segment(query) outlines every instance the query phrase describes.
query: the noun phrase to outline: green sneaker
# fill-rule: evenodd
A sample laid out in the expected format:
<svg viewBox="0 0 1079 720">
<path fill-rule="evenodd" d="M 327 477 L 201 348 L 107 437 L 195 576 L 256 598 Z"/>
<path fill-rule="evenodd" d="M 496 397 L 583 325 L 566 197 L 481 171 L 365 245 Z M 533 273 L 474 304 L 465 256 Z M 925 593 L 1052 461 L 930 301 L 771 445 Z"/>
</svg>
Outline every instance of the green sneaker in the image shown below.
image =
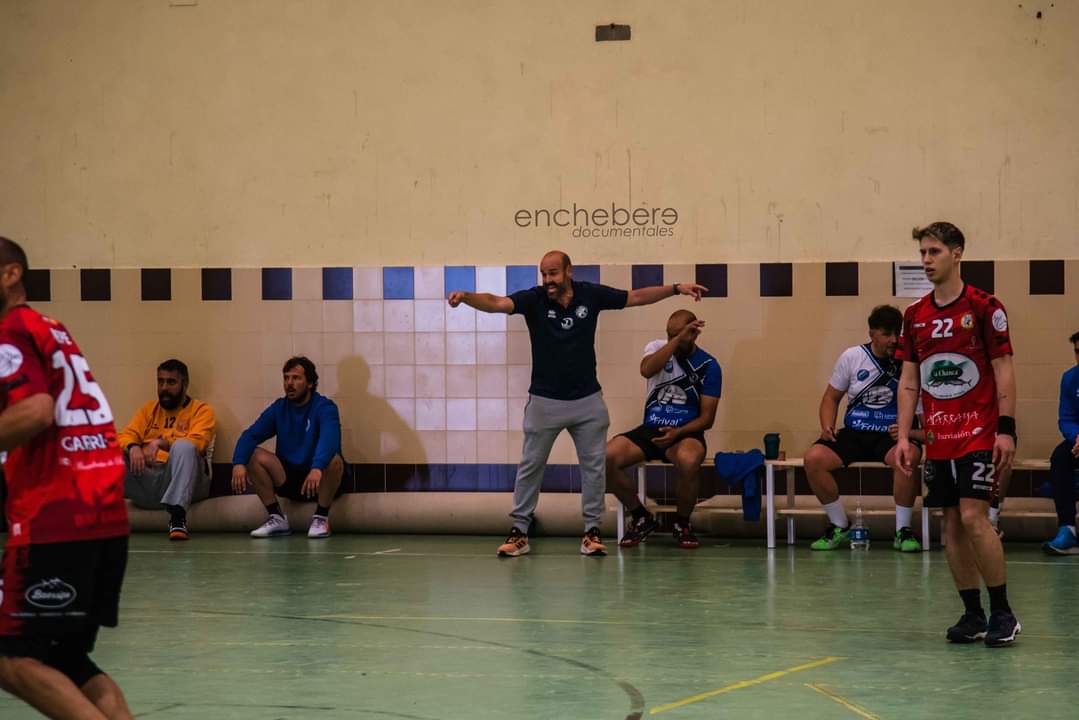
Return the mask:
<svg viewBox="0 0 1079 720">
<path fill-rule="evenodd" d="M 845 528 L 840 528 L 833 524 L 829 523 L 823 536 L 811 544 L 810 549 L 816 551 L 830 551 L 849 541 L 849 527 Z"/>
<path fill-rule="evenodd" d="M 922 546 L 915 536 L 911 528 L 904 527 L 896 532 L 895 538 L 893 544 L 893 548 L 898 551 L 905 553 L 913 553 L 922 552 Z"/>
</svg>

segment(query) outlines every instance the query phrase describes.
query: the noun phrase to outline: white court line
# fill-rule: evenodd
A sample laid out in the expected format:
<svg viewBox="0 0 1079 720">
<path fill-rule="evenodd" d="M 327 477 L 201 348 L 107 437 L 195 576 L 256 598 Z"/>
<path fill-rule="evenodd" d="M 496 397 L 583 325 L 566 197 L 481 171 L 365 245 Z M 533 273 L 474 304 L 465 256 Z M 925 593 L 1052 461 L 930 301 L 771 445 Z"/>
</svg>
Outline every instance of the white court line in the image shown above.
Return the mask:
<svg viewBox="0 0 1079 720">
<path fill-rule="evenodd" d="M 381 555 L 388 554 L 397 553 L 401 552 L 401 548 L 394 548 L 375 552 L 374 555 Z"/>
</svg>

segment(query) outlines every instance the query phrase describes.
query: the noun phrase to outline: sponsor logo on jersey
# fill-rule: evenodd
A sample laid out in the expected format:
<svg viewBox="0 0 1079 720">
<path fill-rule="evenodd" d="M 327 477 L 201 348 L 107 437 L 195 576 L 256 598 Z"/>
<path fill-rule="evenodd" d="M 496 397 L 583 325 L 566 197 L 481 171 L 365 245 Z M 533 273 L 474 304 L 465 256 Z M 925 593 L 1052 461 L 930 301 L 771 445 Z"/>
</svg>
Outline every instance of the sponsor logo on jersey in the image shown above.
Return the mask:
<svg viewBox="0 0 1079 720">
<path fill-rule="evenodd" d="M 573 318 L 569 317 L 566 317 L 561 319 L 561 326 L 563 330 L 568 330 L 572 328 L 574 323 Z"/>
<path fill-rule="evenodd" d="M 968 330 L 973 328 L 974 324 L 974 319 L 972 313 L 965 313 L 961 319 L 961 327 Z"/>
<path fill-rule="evenodd" d="M 999 308 L 994 311 L 991 317 L 992 324 L 995 330 L 1002 332 L 1006 331 L 1008 327 L 1008 322 L 1006 314 L 1002 308 Z"/>
<path fill-rule="evenodd" d="M 555 310 L 551 309 L 547 310 L 547 315 L 548 319 L 555 319 L 557 318 L 557 314 Z"/>
<path fill-rule="evenodd" d="M 19 349 L 13 345 L 9 344 L 2 344 L 0 347 L 0 377 L 7 377 L 13 374 L 20 369 L 23 363 L 23 355 Z"/>
<path fill-rule="evenodd" d="M 927 425 L 936 425 L 957 424 L 979 420 L 979 413 L 975 410 L 970 411 L 956 412 L 935 411 L 926 415 L 925 420 Z"/>
<path fill-rule="evenodd" d="M 862 368 L 856 373 L 856 377 L 858 381 L 863 381 L 867 379 L 870 374 L 869 370 Z"/>
<path fill-rule="evenodd" d="M 931 396 L 939 400 L 955 399 L 962 396 L 977 385 L 980 379 L 980 373 L 975 363 L 968 357 L 955 353 L 935 353 L 921 363 L 922 385 Z"/>
<path fill-rule="evenodd" d="M 673 358 L 668 360 L 664 366 L 664 372 L 669 373 L 673 373 L 674 367 L 674 362 Z"/>
<path fill-rule="evenodd" d="M 575 313 L 578 318 L 584 320 L 588 315 L 588 308 L 582 305 L 575 308 Z"/>
<path fill-rule="evenodd" d="M 656 396 L 656 402 L 662 405 L 685 405 L 687 401 L 687 395 L 682 388 L 674 384 L 669 384 L 661 389 Z"/>
<path fill-rule="evenodd" d="M 103 450 L 109 447 L 108 441 L 103 433 L 92 434 L 72 435 L 62 437 L 60 441 L 61 447 L 67 452 L 79 452 L 99 449 Z"/>
<path fill-rule="evenodd" d="M 862 396 L 862 404 L 871 409 L 880 409 L 889 406 L 894 400 L 895 395 L 892 389 L 887 386 L 869 388 Z"/>
<path fill-rule="evenodd" d="M 76 599 L 77 595 L 75 588 L 57 577 L 44 579 L 27 589 L 25 593 L 26 600 L 31 604 L 37 607 L 47 609 L 60 609 L 68 606 Z"/>
</svg>

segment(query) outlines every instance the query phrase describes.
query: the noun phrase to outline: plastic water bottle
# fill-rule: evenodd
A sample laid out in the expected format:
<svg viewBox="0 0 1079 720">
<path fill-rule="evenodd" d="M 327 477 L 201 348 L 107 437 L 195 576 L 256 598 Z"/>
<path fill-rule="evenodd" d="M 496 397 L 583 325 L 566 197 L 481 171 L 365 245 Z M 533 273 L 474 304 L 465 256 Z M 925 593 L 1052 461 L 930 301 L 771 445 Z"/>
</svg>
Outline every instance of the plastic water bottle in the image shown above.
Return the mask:
<svg viewBox="0 0 1079 720">
<path fill-rule="evenodd" d="M 849 533 L 850 544 L 851 550 L 869 550 L 870 542 L 869 532 L 864 522 L 862 506 L 859 500 L 856 510 L 855 517 Z"/>
</svg>

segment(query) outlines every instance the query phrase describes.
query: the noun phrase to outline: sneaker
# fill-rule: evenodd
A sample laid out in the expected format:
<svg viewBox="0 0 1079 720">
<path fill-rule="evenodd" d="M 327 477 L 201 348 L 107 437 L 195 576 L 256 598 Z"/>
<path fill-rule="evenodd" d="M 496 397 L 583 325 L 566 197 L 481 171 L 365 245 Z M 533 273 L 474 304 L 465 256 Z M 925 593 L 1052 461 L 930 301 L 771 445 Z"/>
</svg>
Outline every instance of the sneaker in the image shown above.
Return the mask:
<svg viewBox="0 0 1079 720">
<path fill-rule="evenodd" d="M 641 543 L 653 532 L 657 529 L 658 525 L 654 515 L 650 513 L 636 520 L 631 520 L 619 544 L 622 547 L 632 547 Z"/>
<path fill-rule="evenodd" d="M 904 553 L 916 553 L 922 551 L 922 547 L 910 527 L 904 527 L 897 531 L 893 543 L 893 548 Z"/>
<path fill-rule="evenodd" d="M 1067 527 L 1060 527 L 1056 536 L 1051 540 L 1043 544 L 1043 548 L 1046 553 L 1053 555 L 1064 555 L 1079 554 L 1079 538 Z"/>
<path fill-rule="evenodd" d="M 589 529 L 583 537 L 580 548 L 580 554 L 588 556 L 601 556 L 606 555 L 607 548 L 603 543 L 598 528 L 593 527 Z"/>
<path fill-rule="evenodd" d="M 168 533 L 168 537 L 170 541 L 185 541 L 189 540 L 189 534 L 184 520 L 173 520 L 169 522 Z"/>
<path fill-rule="evenodd" d="M 250 532 L 251 537 L 260 538 L 289 535 L 291 532 L 287 518 L 281 515 L 271 514 L 263 525 Z"/>
<path fill-rule="evenodd" d="M 680 526 L 676 521 L 673 534 L 677 546 L 684 549 L 695 549 L 699 547 L 700 543 L 693 531 L 691 525 Z"/>
<path fill-rule="evenodd" d="M 327 518 L 319 515 L 313 515 L 307 535 L 313 539 L 321 539 L 329 537 L 331 534 L 330 526 Z"/>
<path fill-rule="evenodd" d="M 963 614 L 957 623 L 947 630 L 946 637 L 950 642 L 963 644 L 976 642 L 986 637 L 987 622 L 983 613 L 974 614 L 969 612 Z"/>
<path fill-rule="evenodd" d="M 530 552 L 530 548 L 527 534 L 523 533 L 516 528 L 513 528 L 503 544 L 498 548 L 497 555 L 500 557 L 516 557 Z"/>
<path fill-rule="evenodd" d="M 990 614 L 987 630 L 984 636 L 984 642 L 987 647 L 1000 647 L 1012 644 L 1022 629 L 1020 623 L 1012 612 L 1008 610 L 998 610 Z"/>
<path fill-rule="evenodd" d="M 823 536 L 811 544 L 810 549 L 816 551 L 830 551 L 849 541 L 849 534 L 850 528 L 841 528 L 831 523 L 829 523 Z"/>
</svg>

